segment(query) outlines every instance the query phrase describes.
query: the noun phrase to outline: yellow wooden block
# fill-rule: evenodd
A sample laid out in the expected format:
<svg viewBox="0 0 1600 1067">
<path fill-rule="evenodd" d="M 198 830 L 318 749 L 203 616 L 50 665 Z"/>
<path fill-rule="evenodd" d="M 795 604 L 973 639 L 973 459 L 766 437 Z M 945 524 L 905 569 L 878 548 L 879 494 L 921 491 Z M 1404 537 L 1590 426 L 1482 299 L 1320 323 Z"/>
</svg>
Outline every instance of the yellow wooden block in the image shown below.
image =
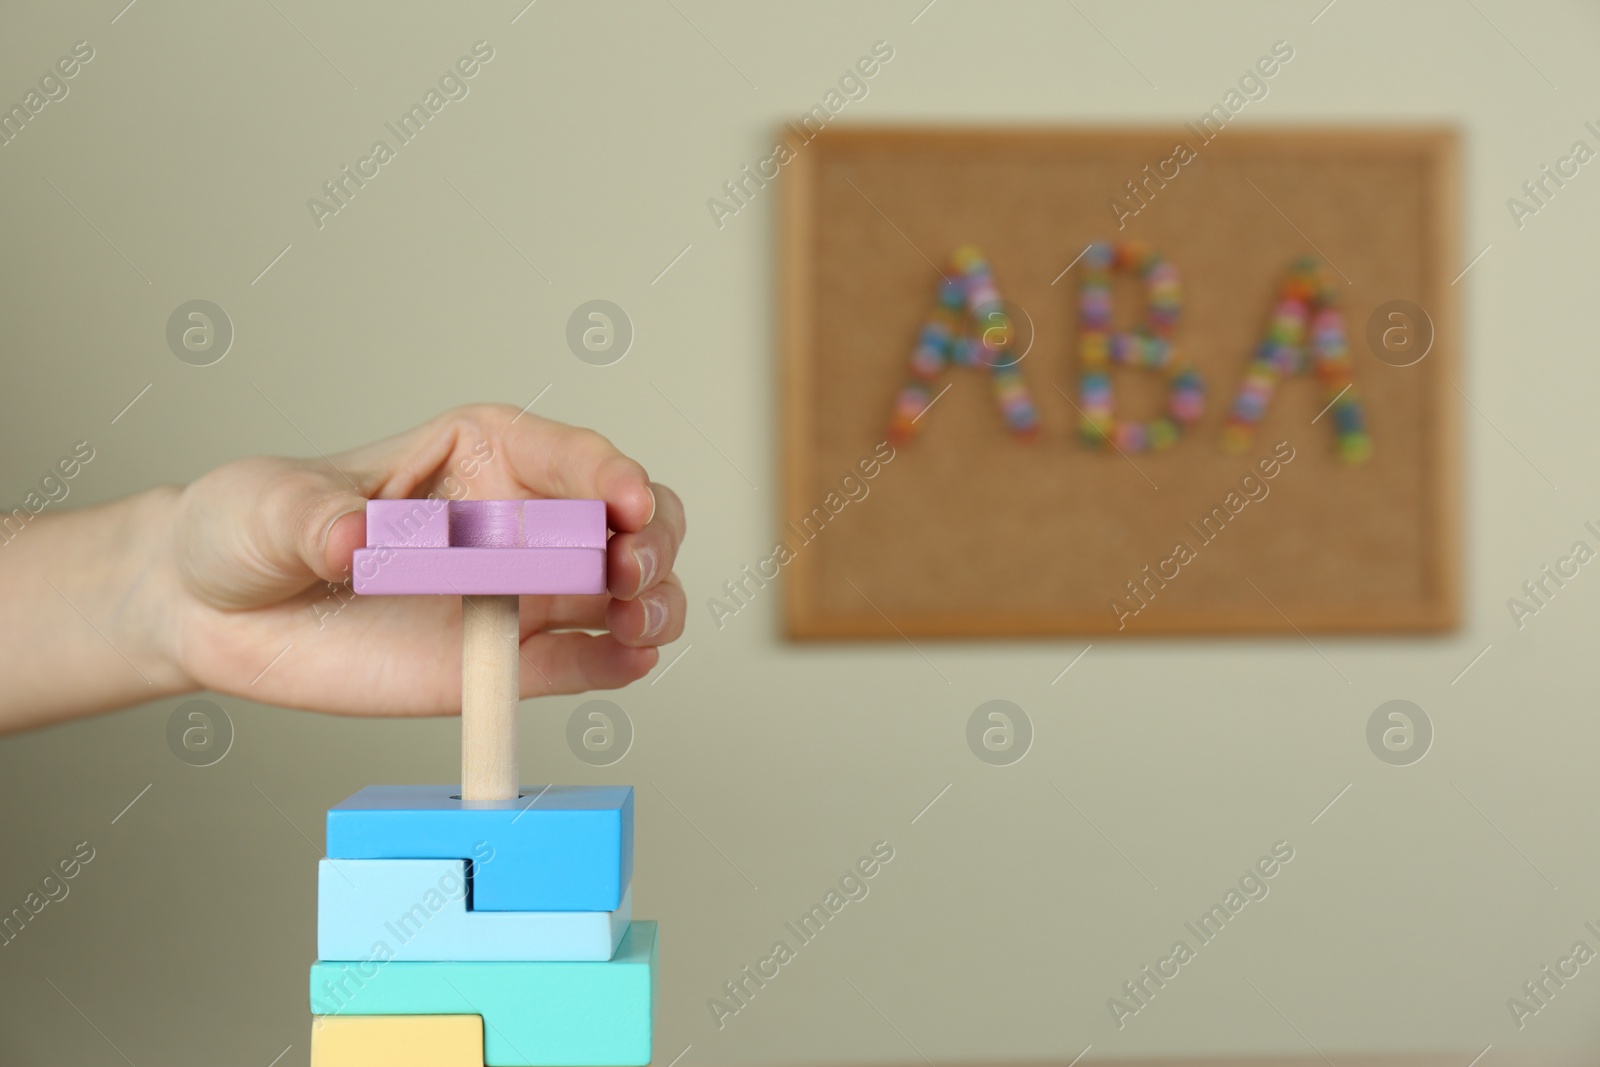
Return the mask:
<svg viewBox="0 0 1600 1067">
<path fill-rule="evenodd" d="M 484 1067 L 484 1045 L 482 1017 L 475 1015 L 342 1015 L 314 1017 L 309 1067 Z"/>
</svg>

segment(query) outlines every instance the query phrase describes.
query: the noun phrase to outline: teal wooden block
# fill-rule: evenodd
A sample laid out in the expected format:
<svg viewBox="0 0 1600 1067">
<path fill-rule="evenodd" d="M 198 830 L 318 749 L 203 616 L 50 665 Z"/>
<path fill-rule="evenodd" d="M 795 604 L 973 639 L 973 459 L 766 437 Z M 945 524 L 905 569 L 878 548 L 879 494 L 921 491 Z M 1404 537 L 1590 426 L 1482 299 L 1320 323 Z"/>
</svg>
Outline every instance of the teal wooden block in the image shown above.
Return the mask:
<svg viewBox="0 0 1600 1067">
<path fill-rule="evenodd" d="M 616 911 L 631 880 L 633 852 L 633 789 L 628 786 L 524 786 L 522 799 L 463 803 L 458 786 L 440 785 L 368 786 L 328 811 L 326 827 L 326 856 L 336 859 L 457 859 L 474 861 L 473 909 L 483 911 Z"/>
<path fill-rule="evenodd" d="M 324 859 L 318 864 L 318 959 L 330 961 L 353 961 L 377 954 L 380 945 L 398 960 L 608 961 L 612 958 L 631 920 L 631 890 L 625 891 L 620 907 L 613 911 L 477 911 L 468 908 L 467 862 L 459 860 L 366 860 Z"/>
<path fill-rule="evenodd" d="M 651 1059 L 654 984 L 657 967 L 657 923 L 635 921 L 624 936 L 615 957 L 607 962 L 408 962 L 373 959 L 344 962 L 318 961 L 310 970 L 311 1011 L 318 1015 L 398 1015 L 471 1014 L 483 1016 L 486 1067 L 645 1067 Z"/>
</svg>

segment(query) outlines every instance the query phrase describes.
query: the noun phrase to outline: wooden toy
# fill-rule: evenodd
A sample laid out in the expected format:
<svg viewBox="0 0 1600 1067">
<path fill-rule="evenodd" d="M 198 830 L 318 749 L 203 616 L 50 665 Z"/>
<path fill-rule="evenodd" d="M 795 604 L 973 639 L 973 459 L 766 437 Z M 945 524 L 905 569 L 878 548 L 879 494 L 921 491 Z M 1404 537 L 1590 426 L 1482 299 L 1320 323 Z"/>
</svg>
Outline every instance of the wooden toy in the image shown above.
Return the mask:
<svg viewBox="0 0 1600 1067">
<path fill-rule="evenodd" d="M 329 810 L 326 825 L 326 855 L 333 859 L 475 859 L 472 908 L 484 911 L 615 911 L 632 875 L 633 791 L 631 786 L 528 786 L 522 799 L 470 802 L 453 786 L 369 786 Z"/>
<path fill-rule="evenodd" d="M 516 711 L 520 697 L 519 594 L 599 594 L 605 592 L 606 505 L 594 500 L 497 501 L 375 500 L 367 508 L 367 547 L 354 552 L 352 588 L 360 595 L 451 594 L 463 596 L 462 796 L 469 801 L 517 798 Z"/>
<path fill-rule="evenodd" d="M 541 787 L 518 790 L 515 719 L 520 697 L 519 595 L 605 593 L 606 506 L 600 501 L 369 501 L 366 546 L 354 554 L 353 588 L 363 595 L 460 595 L 463 603 L 462 785 L 455 786 L 373 786 L 328 811 L 327 852 L 319 870 L 319 961 L 312 966 L 313 1063 L 321 1067 L 432 1065 L 646 1064 L 650 1056 L 656 925 L 631 923 L 633 795 L 631 787 Z"/>
<path fill-rule="evenodd" d="M 654 922 L 634 921 L 623 939 L 615 957 L 607 962 L 412 962 L 367 960 L 355 962 L 319 961 L 310 969 L 311 1010 L 341 1016 L 403 1016 L 471 1013 L 484 1019 L 484 1063 L 490 1067 L 643 1067 L 651 1059 L 652 995 L 657 959 L 657 930 Z"/>
<path fill-rule="evenodd" d="M 656 924 L 632 922 L 633 789 L 628 786 L 518 788 L 516 742 L 520 684 L 519 595 L 605 593 L 607 523 L 603 501 L 388 501 L 367 504 L 367 546 L 354 553 L 353 589 L 367 595 L 459 595 L 462 599 L 462 785 L 371 786 L 327 812 L 327 857 L 319 864 L 318 959 L 310 971 L 315 1067 L 642 1065 L 650 1060 Z"/>
<path fill-rule="evenodd" d="M 426 961 L 504 960 L 521 961 L 604 961 L 612 959 L 632 917 L 631 889 L 625 889 L 619 907 L 611 911 L 488 911 L 468 908 L 468 863 L 460 860 L 347 860 L 325 859 L 320 862 L 318 882 L 318 958 L 325 960 L 358 960 L 372 953 L 375 945 L 383 944 L 395 960 Z"/>
<path fill-rule="evenodd" d="M 309 1067 L 484 1067 L 483 1021 L 479 1015 L 449 1015 L 332 1016 L 318 1018 L 313 1026 Z"/>
</svg>

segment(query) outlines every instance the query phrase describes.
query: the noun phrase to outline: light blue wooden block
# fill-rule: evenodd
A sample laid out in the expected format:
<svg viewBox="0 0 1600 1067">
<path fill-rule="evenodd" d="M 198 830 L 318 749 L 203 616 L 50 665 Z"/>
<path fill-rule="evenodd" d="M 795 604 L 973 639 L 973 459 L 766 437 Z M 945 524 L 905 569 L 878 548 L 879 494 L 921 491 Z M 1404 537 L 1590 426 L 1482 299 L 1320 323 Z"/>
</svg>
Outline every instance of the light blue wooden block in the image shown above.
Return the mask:
<svg viewBox="0 0 1600 1067">
<path fill-rule="evenodd" d="M 327 812 L 326 856 L 336 859 L 453 859 L 474 861 L 473 908 L 479 911 L 615 911 L 631 879 L 633 852 L 633 788 L 626 786 L 523 786 L 520 800 L 461 802 L 457 785 L 368 786 Z"/>
<path fill-rule="evenodd" d="M 651 1059 L 653 995 L 657 965 L 657 931 L 655 922 L 632 922 L 614 958 L 607 962 L 383 962 L 377 958 L 343 962 L 318 961 L 310 970 L 311 1010 L 316 1015 L 398 1015 L 471 1014 L 483 1016 L 486 1067 L 644 1067 Z"/>
<path fill-rule="evenodd" d="M 386 948 L 395 960 L 428 961 L 610 961 L 631 919 L 631 888 L 625 891 L 620 908 L 607 912 L 485 912 L 468 909 L 467 863 L 460 860 L 363 860 L 323 859 L 318 866 L 318 957 L 323 960 L 358 960 L 377 955 L 377 945 Z"/>
</svg>

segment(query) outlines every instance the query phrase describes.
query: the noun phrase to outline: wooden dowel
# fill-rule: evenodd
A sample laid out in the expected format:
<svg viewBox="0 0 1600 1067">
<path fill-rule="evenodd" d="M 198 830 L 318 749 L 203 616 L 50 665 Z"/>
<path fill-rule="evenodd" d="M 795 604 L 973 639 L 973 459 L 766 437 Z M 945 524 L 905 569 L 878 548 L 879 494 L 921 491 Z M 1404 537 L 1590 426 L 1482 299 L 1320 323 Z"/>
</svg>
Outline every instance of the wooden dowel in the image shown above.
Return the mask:
<svg viewBox="0 0 1600 1067">
<path fill-rule="evenodd" d="M 520 693 L 519 597 L 515 595 L 463 595 L 462 740 L 462 801 L 497 801 L 517 798 L 519 792 L 517 749 L 517 717 Z"/>
</svg>

